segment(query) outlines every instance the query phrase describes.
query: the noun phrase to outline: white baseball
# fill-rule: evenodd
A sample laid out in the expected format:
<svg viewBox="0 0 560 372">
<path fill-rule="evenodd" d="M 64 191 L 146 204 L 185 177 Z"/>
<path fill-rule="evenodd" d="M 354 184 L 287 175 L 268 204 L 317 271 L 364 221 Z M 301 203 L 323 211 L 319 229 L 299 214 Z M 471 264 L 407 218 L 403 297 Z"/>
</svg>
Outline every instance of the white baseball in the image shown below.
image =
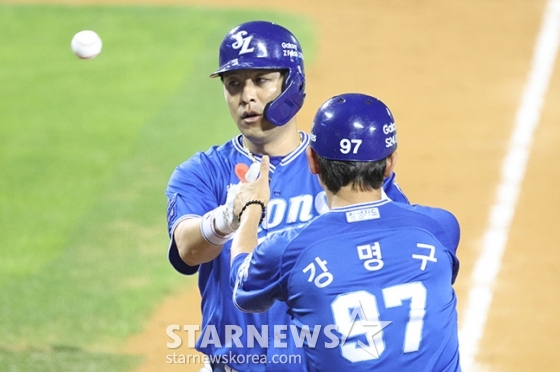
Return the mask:
<svg viewBox="0 0 560 372">
<path fill-rule="evenodd" d="M 79 58 L 84 59 L 90 59 L 94 58 L 101 52 L 102 46 L 102 40 L 96 32 L 89 30 L 84 30 L 75 34 L 71 42 L 71 49 Z"/>
</svg>

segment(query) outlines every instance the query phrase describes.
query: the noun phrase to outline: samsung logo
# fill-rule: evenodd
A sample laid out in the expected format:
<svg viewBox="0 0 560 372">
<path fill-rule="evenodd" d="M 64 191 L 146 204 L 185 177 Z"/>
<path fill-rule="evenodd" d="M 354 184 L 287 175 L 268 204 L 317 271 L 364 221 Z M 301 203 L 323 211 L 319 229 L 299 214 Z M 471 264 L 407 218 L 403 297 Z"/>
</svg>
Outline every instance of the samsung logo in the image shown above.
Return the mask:
<svg viewBox="0 0 560 372">
<path fill-rule="evenodd" d="M 357 222 L 367 220 L 371 220 L 380 218 L 380 214 L 378 208 L 371 208 L 367 209 L 363 209 L 354 211 L 346 212 L 346 218 L 348 223 Z"/>
</svg>

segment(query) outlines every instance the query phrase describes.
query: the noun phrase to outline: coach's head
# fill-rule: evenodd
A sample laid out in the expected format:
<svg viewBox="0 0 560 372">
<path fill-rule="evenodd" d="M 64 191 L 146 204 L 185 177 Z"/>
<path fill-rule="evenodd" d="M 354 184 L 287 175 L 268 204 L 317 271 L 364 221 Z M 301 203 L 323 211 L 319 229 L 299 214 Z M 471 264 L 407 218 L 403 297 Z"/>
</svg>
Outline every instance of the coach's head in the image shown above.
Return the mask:
<svg viewBox="0 0 560 372">
<path fill-rule="evenodd" d="M 352 190 L 361 191 L 379 190 L 382 186 L 384 178 L 390 176 L 392 172 L 397 159 L 397 144 L 396 127 L 392 113 L 386 105 L 376 98 L 363 94 L 349 93 L 335 96 L 325 102 L 319 109 L 315 115 L 311 131 L 311 144 L 307 151 L 310 168 L 313 174 L 318 174 L 323 187 L 335 195 L 343 187 L 350 185 Z"/>
</svg>

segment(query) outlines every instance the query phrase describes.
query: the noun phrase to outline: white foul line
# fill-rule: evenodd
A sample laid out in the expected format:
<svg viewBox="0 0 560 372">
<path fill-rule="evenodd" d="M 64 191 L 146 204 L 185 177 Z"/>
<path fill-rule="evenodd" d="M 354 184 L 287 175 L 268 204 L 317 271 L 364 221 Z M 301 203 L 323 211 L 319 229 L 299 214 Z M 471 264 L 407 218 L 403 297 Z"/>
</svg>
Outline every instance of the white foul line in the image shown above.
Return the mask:
<svg viewBox="0 0 560 372">
<path fill-rule="evenodd" d="M 471 285 L 459 335 L 462 369 L 466 372 L 477 370 L 475 362 L 479 344 L 483 334 L 493 295 L 494 284 L 499 272 L 519 194 L 531 149 L 534 133 L 539 123 L 544 97 L 548 89 L 549 81 L 553 71 L 560 40 L 560 0 L 549 0 L 543 19 L 542 27 L 535 47 L 530 74 L 523 96 L 522 102 L 516 114 L 515 127 L 509 142 L 508 151 L 503 161 L 501 172 L 501 180 L 496 192 L 495 201 L 491 209 L 482 244 L 482 250 L 475 264 L 471 279 Z"/>
</svg>

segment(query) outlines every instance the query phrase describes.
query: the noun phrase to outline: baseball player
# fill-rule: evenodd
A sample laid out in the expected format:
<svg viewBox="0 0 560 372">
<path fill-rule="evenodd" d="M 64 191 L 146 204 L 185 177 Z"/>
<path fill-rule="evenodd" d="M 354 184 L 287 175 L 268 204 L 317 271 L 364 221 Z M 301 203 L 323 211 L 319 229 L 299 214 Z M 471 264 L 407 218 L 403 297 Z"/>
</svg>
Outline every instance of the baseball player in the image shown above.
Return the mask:
<svg viewBox="0 0 560 372">
<path fill-rule="evenodd" d="M 391 174 L 395 165 L 395 124 L 390 109 L 374 97 L 356 93 L 334 96 L 319 109 L 314 119 L 307 156 L 311 172 L 318 175 L 325 190 L 330 210 L 306 225 L 271 237 L 253 249 L 257 243 L 257 227 L 271 195 L 267 180 L 269 173 L 267 158 L 263 158 L 260 178 L 239 194 L 245 204 L 240 217 L 240 227 L 233 240 L 231 280 L 234 285 L 234 302 L 243 311 L 262 312 L 281 301 L 287 304 L 304 346 L 309 371 L 412 371 L 417 372 L 460 371 L 458 346 L 456 300 L 452 285 L 458 272 L 459 264 L 456 255 L 460 231 L 456 218 L 447 210 L 393 202 L 382 197 L 383 177 Z"/>
<path fill-rule="evenodd" d="M 240 208 L 236 195 L 243 172 L 235 171 L 254 163 L 259 164 L 265 154 L 270 160 L 270 184 L 272 195 L 269 201 L 266 217 L 258 233 L 260 241 L 275 233 L 302 225 L 328 210 L 325 194 L 315 176 L 308 171 L 305 152 L 310 142 L 310 136 L 297 128 L 295 116 L 303 104 L 305 93 L 304 61 L 300 44 L 292 33 L 280 25 L 264 21 L 255 21 L 242 24 L 232 29 L 222 41 L 219 53 L 219 67 L 210 77 L 221 77 L 225 99 L 240 134 L 220 146 L 213 146 L 205 152 L 199 152 L 177 167 L 171 176 L 166 191 L 168 202 L 167 217 L 170 240 L 169 259 L 175 269 L 186 276 L 198 273 L 198 281 L 201 294 L 202 326 L 195 348 L 215 360 L 210 364 L 213 371 L 286 371 L 287 365 L 278 363 L 278 355 L 290 355 L 292 371 L 306 370 L 302 350 L 289 339 L 280 347 L 274 342 L 280 335 L 273 333 L 278 328 L 292 323 L 285 303 L 272 304 L 266 312 L 259 314 L 248 314 L 237 309 L 232 301 L 232 289 L 229 282 L 231 238 L 238 227 Z M 384 190 L 390 199 L 408 202 L 394 181 L 394 174 L 389 174 L 384 183 Z M 257 331 L 262 336 L 268 331 L 266 342 L 251 342 L 248 329 Z M 236 332 L 233 340 L 232 329 Z"/>
</svg>

